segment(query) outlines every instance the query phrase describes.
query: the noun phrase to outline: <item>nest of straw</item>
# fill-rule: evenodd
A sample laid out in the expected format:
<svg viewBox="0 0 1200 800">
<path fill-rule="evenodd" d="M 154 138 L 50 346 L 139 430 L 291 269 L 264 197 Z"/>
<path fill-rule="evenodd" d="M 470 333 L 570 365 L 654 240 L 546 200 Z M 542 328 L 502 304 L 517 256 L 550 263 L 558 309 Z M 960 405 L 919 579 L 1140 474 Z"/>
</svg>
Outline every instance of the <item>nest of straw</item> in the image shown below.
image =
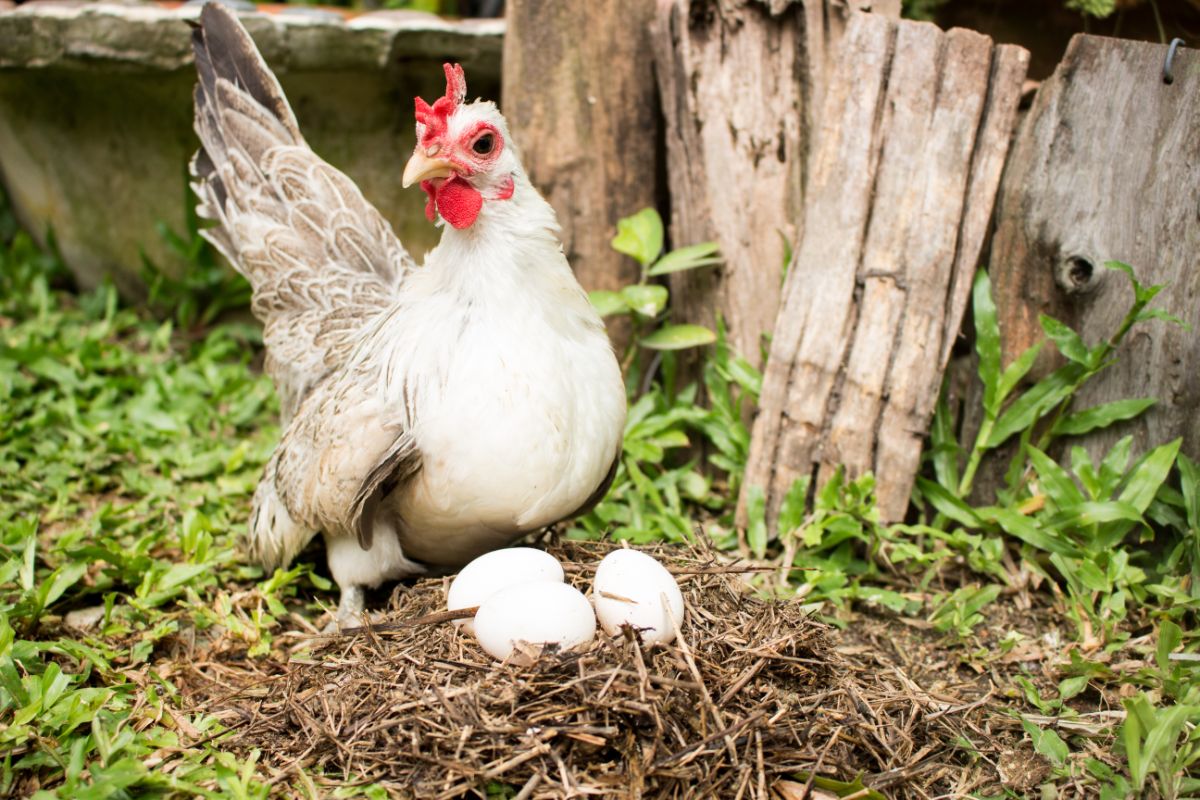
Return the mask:
<svg viewBox="0 0 1200 800">
<path fill-rule="evenodd" d="M 592 795 L 614 797 L 819 798 L 826 778 L 852 781 L 858 776 L 895 796 L 922 796 L 962 784 L 945 707 L 935 713 L 942 725 L 922 721 L 920 704 L 879 697 L 869 671 L 849 667 L 829 646 L 829 628 L 806 615 L 798 603 L 762 601 L 746 590 L 745 567 L 720 563 L 711 550 L 647 547 L 677 576 L 688 607 L 681 638 L 670 646 L 646 647 L 631 630 L 609 640 L 603 633 L 583 652 L 545 654 L 530 668 L 494 663 L 469 636 L 459 632 L 444 612 L 446 581 L 432 578 L 399 588 L 385 617 L 352 633 L 314 639 L 306 657 L 267 663 L 264 674 L 230 694 L 228 685 L 192 694 L 197 708 L 220 715 L 234 730 L 222 746 L 259 751 L 280 779 L 298 776 L 297 765 L 341 781 L 378 783 L 400 797 L 437 798 L 484 796 L 499 785 L 512 787 L 521 799 Z M 586 592 L 598 561 L 613 545 L 554 542 L 549 549 L 563 561 L 568 580 Z"/>
</svg>

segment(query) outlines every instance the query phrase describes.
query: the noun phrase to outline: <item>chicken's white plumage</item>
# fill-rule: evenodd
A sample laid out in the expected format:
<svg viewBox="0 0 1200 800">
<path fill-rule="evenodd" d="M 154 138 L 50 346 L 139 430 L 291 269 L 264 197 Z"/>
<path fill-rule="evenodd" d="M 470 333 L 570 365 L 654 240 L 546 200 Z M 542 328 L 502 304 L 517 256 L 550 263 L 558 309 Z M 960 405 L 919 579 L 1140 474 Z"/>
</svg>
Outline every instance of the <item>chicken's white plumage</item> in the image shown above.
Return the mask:
<svg viewBox="0 0 1200 800">
<path fill-rule="evenodd" d="M 256 493 L 249 535 L 250 553 L 268 568 L 284 565 L 320 530 L 325 537 L 331 571 L 342 590 L 341 619 L 361 609 L 361 588 L 426 570 L 453 567 L 578 512 L 605 490 L 620 450 L 626 408 L 622 378 L 604 327 L 562 255 L 553 211 L 528 182 L 499 111 L 490 103 L 462 104 L 465 87 L 461 69 L 447 67 L 448 92 L 432 106 L 417 100 L 419 142 L 404 183 L 419 181 L 429 196 L 429 216 L 446 222 L 441 242 L 418 268 L 351 182 L 306 148 L 280 88 L 236 19 L 221 6 L 205 5 L 194 39 L 198 66 L 197 129 L 204 147 L 193 163 L 201 214 L 219 223 L 205 233 L 252 283 L 255 311 L 266 327 L 267 365 L 284 402 L 285 432 Z"/>
</svg>

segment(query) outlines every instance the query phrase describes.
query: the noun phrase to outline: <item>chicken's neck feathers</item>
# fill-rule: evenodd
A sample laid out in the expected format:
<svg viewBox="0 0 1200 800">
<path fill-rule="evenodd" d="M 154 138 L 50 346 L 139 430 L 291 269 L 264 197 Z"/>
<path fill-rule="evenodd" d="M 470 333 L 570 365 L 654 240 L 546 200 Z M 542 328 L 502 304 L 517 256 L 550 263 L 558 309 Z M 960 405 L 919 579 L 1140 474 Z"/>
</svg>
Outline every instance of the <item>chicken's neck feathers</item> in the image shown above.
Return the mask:
<svg viewBox="0 0 1200 800">
<path fill-rule="evenodd" d="M 428 277 L 439 289 L 454 291 L 470 297 L 488 293 L 498 286 L 516 282 L 533 289 L 543 282 L 558 284 L 566 278 L 573 279 L 558 237 L 559 228 L 553 209 L 532 186 L 522 171 L 513 173 L 513 192 L 511 198 L 486 200 L 475 223 L 462 231 L 445 224 L 440 244 L 426 256 L 424 267 Z"/>
</svg>

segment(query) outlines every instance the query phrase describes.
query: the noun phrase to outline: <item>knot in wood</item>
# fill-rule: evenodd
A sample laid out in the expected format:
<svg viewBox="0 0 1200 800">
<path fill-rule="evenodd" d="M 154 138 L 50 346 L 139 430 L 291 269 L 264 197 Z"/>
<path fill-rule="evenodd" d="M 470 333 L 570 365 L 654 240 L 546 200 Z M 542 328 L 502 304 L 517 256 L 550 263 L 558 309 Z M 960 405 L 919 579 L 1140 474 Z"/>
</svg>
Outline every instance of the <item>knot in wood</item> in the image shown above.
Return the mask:
<svg viewBox="0 0 1200 800">
<path fill-rule="evenodd" d="M 1080 254 L 1070 254 L 1061 259 L 1055 272 L 1056 283 L 1066 294 L 1075 295 L 1087 294 L 1095 290 L 1100 283 L 1100 275 L 1094 259 L 1088 256 Z"/>
</svg>

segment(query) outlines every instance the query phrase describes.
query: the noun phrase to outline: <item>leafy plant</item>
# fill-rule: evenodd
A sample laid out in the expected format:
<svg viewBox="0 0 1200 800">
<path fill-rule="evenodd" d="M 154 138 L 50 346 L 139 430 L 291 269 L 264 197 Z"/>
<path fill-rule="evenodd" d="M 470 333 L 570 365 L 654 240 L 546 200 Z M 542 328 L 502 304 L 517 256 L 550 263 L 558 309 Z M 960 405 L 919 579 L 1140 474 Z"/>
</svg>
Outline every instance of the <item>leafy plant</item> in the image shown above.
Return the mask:
<svg viewBox="0 0 1200 800">
<path fill-rule="evenodd" d="M 661 217 L 649 207 L 618 222 L 618 232 L 612 243 L 614 249 L 635 259 L 641 267 L 639 282 L 615 291 L 591 291 L 592 303 L 603 316 L 625 316 L 633 322 L 633 338 L 623 358 L 631 399 L 625 430 L 623 453 L 613 487 L 593 512 L 577 521 L 571 536 L 595 538 L 606 534 L 638 543 L 663 539 L 677 541 L 692 537 L 696 510 L 721 518 L 711 533 L 721 542 L 732 539 L 732 506 L 749 451 L 749 431 L 745 423 L 748 405 L 756 400 L 761 387 L 761 374 L 745 359 L 734 353 L 720 324 L 716 333 L 699 325 L 667 323 L 668 288 L 650 282 L 652 278 L 720 263 L 715 243 L 703 243 L 663 253 L 664 232 Z M 715 346 L 703 366 L 704 402 L 697 383 L 676 389 L 673 351 L 711 344 Z M 661 358 L 640 377 L 635 360 L 640 348 L 658 352 Z M 697 445 L 704 451 L 715 471 L 701 469 Z"/>
<path fill-rule="evenodd" d="M 974 628 L 985 620 L 979 611 L 999 596 L 1002 587 L 995 584 L 982 586 L 971 585 L 961 587 L 942 599 L 929 616 L 929 620 L 937 631 L 945 633 L 951 632 L 962 639 L 970 636 Z"/>
<path fill-rule="evenodd" d="M 902 14 L 905 18 L 926 21 L 932 21 L 936 19 L 937 12 L 950 0 L 902 0 Z"/>
<path fill-rule="evenodd" d="M 156 679 L 147 666 L 160 646 L 183 630 L 244 626 L 230 638 L 265 652 L 283 600 L 296 595 L 310 573 L 305 566 L 252 585 L 235 599 L 222 586 L 259 577 L 237 558 L 232 539 L 242 526 L 250 494 L 275 435 L 273 395 L 267 379 L 246 369 L 258 331 L 226 325 L 191 343 L 175 337 L 173 324 L 149 320 L 121 306 L 111 285 L 78 297 L 56 291 L 63 269 L 51 255 L 40 253 L 21 232 L 0 254 L 0 536 L 0 746 L 7 754 L 0 771 L 0 795 L 41 785 L 44 797 L 129 796 L 147 794 L 262 796 L 266 785 L 253 775 L 253 760 L 237 760 L 209 740 L 222 732 L 215 719 L 186 714 L 170 681 Z M 64 626 L 74 612 L 88 634 Z"/>
<path fill-rule="evenodd" d="M 938 12 L 951 1 L 949 0 L 902 0 L 902 14 L 905 18 L 930 21 L 936 20 Z M 1064 0 L 1064 7 L 1092 18 L 1102 19 L 1110 16 L 1115 12 L 1117 5 L 1115 0 Z"/>
<path fill-rule="evenodd" d="M 1136 417 L 1154 404 L 1153 398 L 1134 398 L 1077 410 L 1072 406 L 1079 388 L 1113 363 L 1116 351 L 1134 325 L 1156 319 L 1182 324 L 1169 314 L 1148 306 L 1162 286 L 1143 287 L 1127 265 L 1111 262 L 1106 265 L 1127 275 L 1135 300 L 1113 335 L 1091 348 L 1068 326 L 1043 314 L 1042 329 L 1068 362 L 1024 391 L 1016 391 L 1045 344 L 1038 342 L 1001 370 L 999 329 L 986 272 L 977 273 L 973 294 L 979 373 L 983 386 L 983 419 L 960 475 L 964 452 L 955 439 L 948 406 L 943 397 L 932 425 L 930 459 L 934 478 L 919 478 L 918 493 L 938 511 L 935 529 L 951 521 L 971 530 L 1005 534 L 1023 543 L 1030 565 L 1052 568 L 1066 583 L 1069 609 L 1086 641 L 1093 646 L 1109 638 L 1114 622 L 1124 618 L 1128 602 L 1146 597 L 1146 574 L 1120 546 L 1133 531 L 1152 532 L 1152 514 L 1161 515 L 1161 502 L 1151 511 L 1166 484 L 1179 451 L 1179 440 L 1157 447 L 1130 465 L 1132 440 L 1126 436 L 1096 465 L 1082 448 L 1072 448 L 1069 468 L 1062 467 L 1046 452 L 1057 439 L 1088 433 Z M 978 468 L 984 456 L 1015 437 L 1020 443 L 1007 472 L 1007 483 L 992 506 L 972 507 L 967 501 Z"/>
<path fill-rule="evenodd" d="M 1132 787 L 1140 795 L 1149 783 L 1153 782 L 1159 796 L 1167 800 L 1194 795 L 1200 788 L 1200 780 L 1187 776 L 1187 771 L 1200 760 L 1200 705 L 1174 705 L 1156 707 L 1143 692 L 1124 701 L 1126 718 L 1121 730 L 1121 737 L 1129 767 Z"/>
<path fill-rule="evenodd" d="M 622 455 L 613 486 L 606 497 L 591 513 L 576 521 L 571 536 L 593 538 L 609 535 L 639 543 L 658 540 L 682 541 L 690 538 L 694 530 L 694 513 L 698 511 L 719 518 L 710 533 L 719 541 L 729 541 L 732 524 L 732 505 L 749 450 L 749 430 L 743 419 L 744 405 L 756 400 L 762 377 L 746 360 L 734 354 L 721 329 L 703 373 L 706 403 L 699 400 L 699 387 L 694 383 L 673 394 L 656 383 L 630 405 L 627 417 Z M 695 445 L 702 443 L 713 470 L 702 470 Z"/>
<path fill-rule="evenodd" d="M 1065 0 L 1065 7 L 1069 9 L 1078 11 L 1086 15 L 1097 18 L 1104 18 L 1110 16 L 1116 9 L 1116 0 Z"/>
<path fill-rule="evenodd" d="M 635 259 L 640 266 L 639 282 L 624 287 L 618 291 L 597 290 L 590 293 L 591 302 L 603 316 L 626 316 L 634 321 L 634 342 L 639 346 L 653 350 L 672 351 L 710 344 L 716 341 L 716 334 L 702 325 L 665 323 L 669 293 L 665 286 L 651 282 L 652 278 L 713 265 L 720 263 L 716 244 L 711 242 L 696 244 L 663 253 L 664 229 L 660 215 L 652 208 L 647 208 L 617 222 L 618 233 L 611 242 L 614 249 Z M 627 355 L 626 364 L 630 363 L 632 357 Z"/>
</svg>

